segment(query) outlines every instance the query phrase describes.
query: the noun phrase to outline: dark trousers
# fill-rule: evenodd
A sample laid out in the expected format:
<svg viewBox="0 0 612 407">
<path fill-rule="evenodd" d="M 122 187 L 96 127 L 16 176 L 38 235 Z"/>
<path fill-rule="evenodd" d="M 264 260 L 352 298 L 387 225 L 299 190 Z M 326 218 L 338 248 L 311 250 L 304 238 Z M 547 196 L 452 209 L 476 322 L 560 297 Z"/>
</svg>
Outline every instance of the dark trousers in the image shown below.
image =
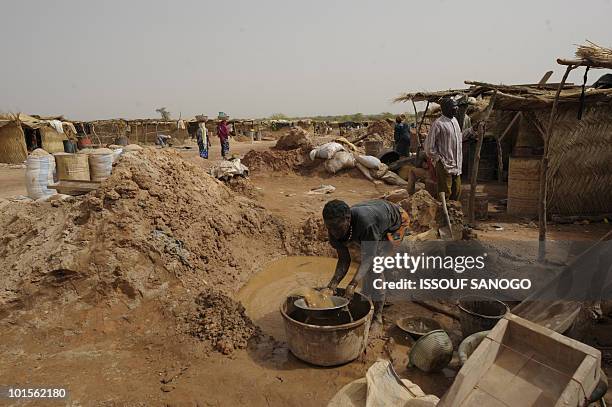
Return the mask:
<svg viewBox="0 0 612 407">
<path fill-rule="evenodd" d="M 436 163 L 436 172 L 438 189 L 438 193 L 444 192 L 448 200 L 453 200 L 457 201 L 460 199 L 461 191 L 461 179 L 460 175 L 449 174 L 446 170 L 441 160 Z"/>
</svg>

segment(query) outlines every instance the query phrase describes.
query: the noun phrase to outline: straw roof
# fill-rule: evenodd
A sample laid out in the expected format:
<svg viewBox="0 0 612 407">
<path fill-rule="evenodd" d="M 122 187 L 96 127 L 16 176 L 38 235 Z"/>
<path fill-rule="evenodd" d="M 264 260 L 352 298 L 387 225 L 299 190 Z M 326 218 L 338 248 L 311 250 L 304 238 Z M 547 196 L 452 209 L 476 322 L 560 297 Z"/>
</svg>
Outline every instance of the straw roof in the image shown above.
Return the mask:
<svg viewBox="0 0 612 407">
<path fill-rule="evenodd" d="M 499 110 L 526 111 L 532 110 L 547 109 L 553 105 L 555 97 L 556 91 L 552 90 L 523 87 L 515 91 L 507 89 L 504 92 L 499 85 L 485 85 L 480 87 L 478 91 L 483 95 L 490 95 L 493 91 L 497 89 L 497 94 L 494 109 Z M 612 104 L 612 89 L 600 89 L 588 88 L 585 90 L 584 105 Z M 565 88 L 561 91 L 559 97 L 559 105 L 579 105 L 581 96 L 581 88 L 576 86 Z"/>
<path fill-rule="evenodd" d="M 421 101 L 427 101 L 436 103 L 444 97 L 451 97 L 461 94 L 473 97 L 481 97 L 485 99 L 491 96 L 493 92 L 498 91 L 494 107 L 497 110 L 506 110 L 519 111 L 545 109 L 552 106 L 555 96 L 558 84 L 549 84 L 541 85 L 535 84 L 517 85 L 492 84 L 466 80 L 465 84 L 472 85 L 468 88 L 443 91 L 407 93 L 396 98 L 394 102 Z M 586 88 L 584 101 L 585 105 L 602 104 L 612 103 L 612 89 L 602 89 Z M 580 104 L 581 87 L 573 84 L 566 84 L 561 91 L 559 99 L 559 104 Z"/>
<path fill-rule="evenodd" d="M 44 120 L 22 113 L 16 114 L 0 114 L 0 128 L 8 124 L 18 121 L 23 125 L 30 128 L 35 129 L 42 127 L 49 126 L 48 121 Z"/>
<path fill-rule="evenodd" d="M 458 95 L 469 94 L 469 89 L 450 89 L 448 90 L 436 91 L 430 92 L 424 91 L 420 92 L 410 93 L 403 94 L 397 97 L 392 101 L 395 103 L 412 101 L 417 102 L 426 101 L 434 103 L 438 103 L 442 99 L 446 97 L 453 97 Z"/>
<path fill-rule="evenodd" d="M 585 45 L 579 45 L 575 55 L 579 60 L 577 65 L 586 65 L 595 68 L 607 68 L 612 69 L 612 49 L 604 47 L 587 40 Z M 561 62 L 565 60 L 557 60 Z M 570 60 L 565 62 L 571 62 Z"/>
</svg>

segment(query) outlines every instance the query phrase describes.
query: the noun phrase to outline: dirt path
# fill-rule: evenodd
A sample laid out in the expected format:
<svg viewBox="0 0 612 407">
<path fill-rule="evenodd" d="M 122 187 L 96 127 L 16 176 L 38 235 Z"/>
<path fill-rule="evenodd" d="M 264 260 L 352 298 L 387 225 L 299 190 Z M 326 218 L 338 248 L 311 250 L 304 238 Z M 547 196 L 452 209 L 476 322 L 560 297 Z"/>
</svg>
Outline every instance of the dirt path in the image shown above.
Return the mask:
<svg viewBox="0 0 612 407">
<path fill-rule="evenodd" d="M 0 169 L 0 198 L 7 198 L 20 195 L 28 196 L 25 184 L 25 169 L 15 169 L 2 166 Z"/>
</svg>

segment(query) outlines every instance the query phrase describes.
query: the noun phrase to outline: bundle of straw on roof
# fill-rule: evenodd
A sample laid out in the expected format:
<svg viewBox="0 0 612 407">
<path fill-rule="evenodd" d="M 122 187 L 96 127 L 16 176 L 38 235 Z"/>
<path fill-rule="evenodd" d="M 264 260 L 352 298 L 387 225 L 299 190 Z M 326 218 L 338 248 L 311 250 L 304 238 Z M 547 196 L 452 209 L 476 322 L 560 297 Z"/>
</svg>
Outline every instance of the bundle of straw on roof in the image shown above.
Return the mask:
<svg viewBox="0 0 612 407">
<path fill-rule="evenodd" d="M 600 46 L 592 42 L 587 40 L 587 43 L 584 45 L 579 45 L 576 53 L 576 57 L 587 60 L 599 67 L 612 69 L 612 49 Z"/>
</svg>

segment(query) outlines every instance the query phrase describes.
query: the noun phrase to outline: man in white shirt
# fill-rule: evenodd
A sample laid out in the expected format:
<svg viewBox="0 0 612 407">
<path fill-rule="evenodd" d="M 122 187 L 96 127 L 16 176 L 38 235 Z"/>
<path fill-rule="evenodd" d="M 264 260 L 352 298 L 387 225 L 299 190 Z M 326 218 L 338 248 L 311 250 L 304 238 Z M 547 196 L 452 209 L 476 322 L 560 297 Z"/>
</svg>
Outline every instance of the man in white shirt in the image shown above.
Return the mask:
<svg viewBox="0 0 612 407">
<path fill-rule="evenodd" d="M 457 103 L 453 98 L 443 98 L 440 103 L 442 114 L 432 125 L 424 143 L 424 149 L 432 164 L 434 165 L 437 178 L 438 192 L 445 192 L 445 195 L 451 200 L 459 200 L 461 192 L 462 154 L 462 143 L 465 137 L 473 133 L 472 128 L 467 128 L 462 131 L 456 118 L 458 108 Z"/>
</svg>

